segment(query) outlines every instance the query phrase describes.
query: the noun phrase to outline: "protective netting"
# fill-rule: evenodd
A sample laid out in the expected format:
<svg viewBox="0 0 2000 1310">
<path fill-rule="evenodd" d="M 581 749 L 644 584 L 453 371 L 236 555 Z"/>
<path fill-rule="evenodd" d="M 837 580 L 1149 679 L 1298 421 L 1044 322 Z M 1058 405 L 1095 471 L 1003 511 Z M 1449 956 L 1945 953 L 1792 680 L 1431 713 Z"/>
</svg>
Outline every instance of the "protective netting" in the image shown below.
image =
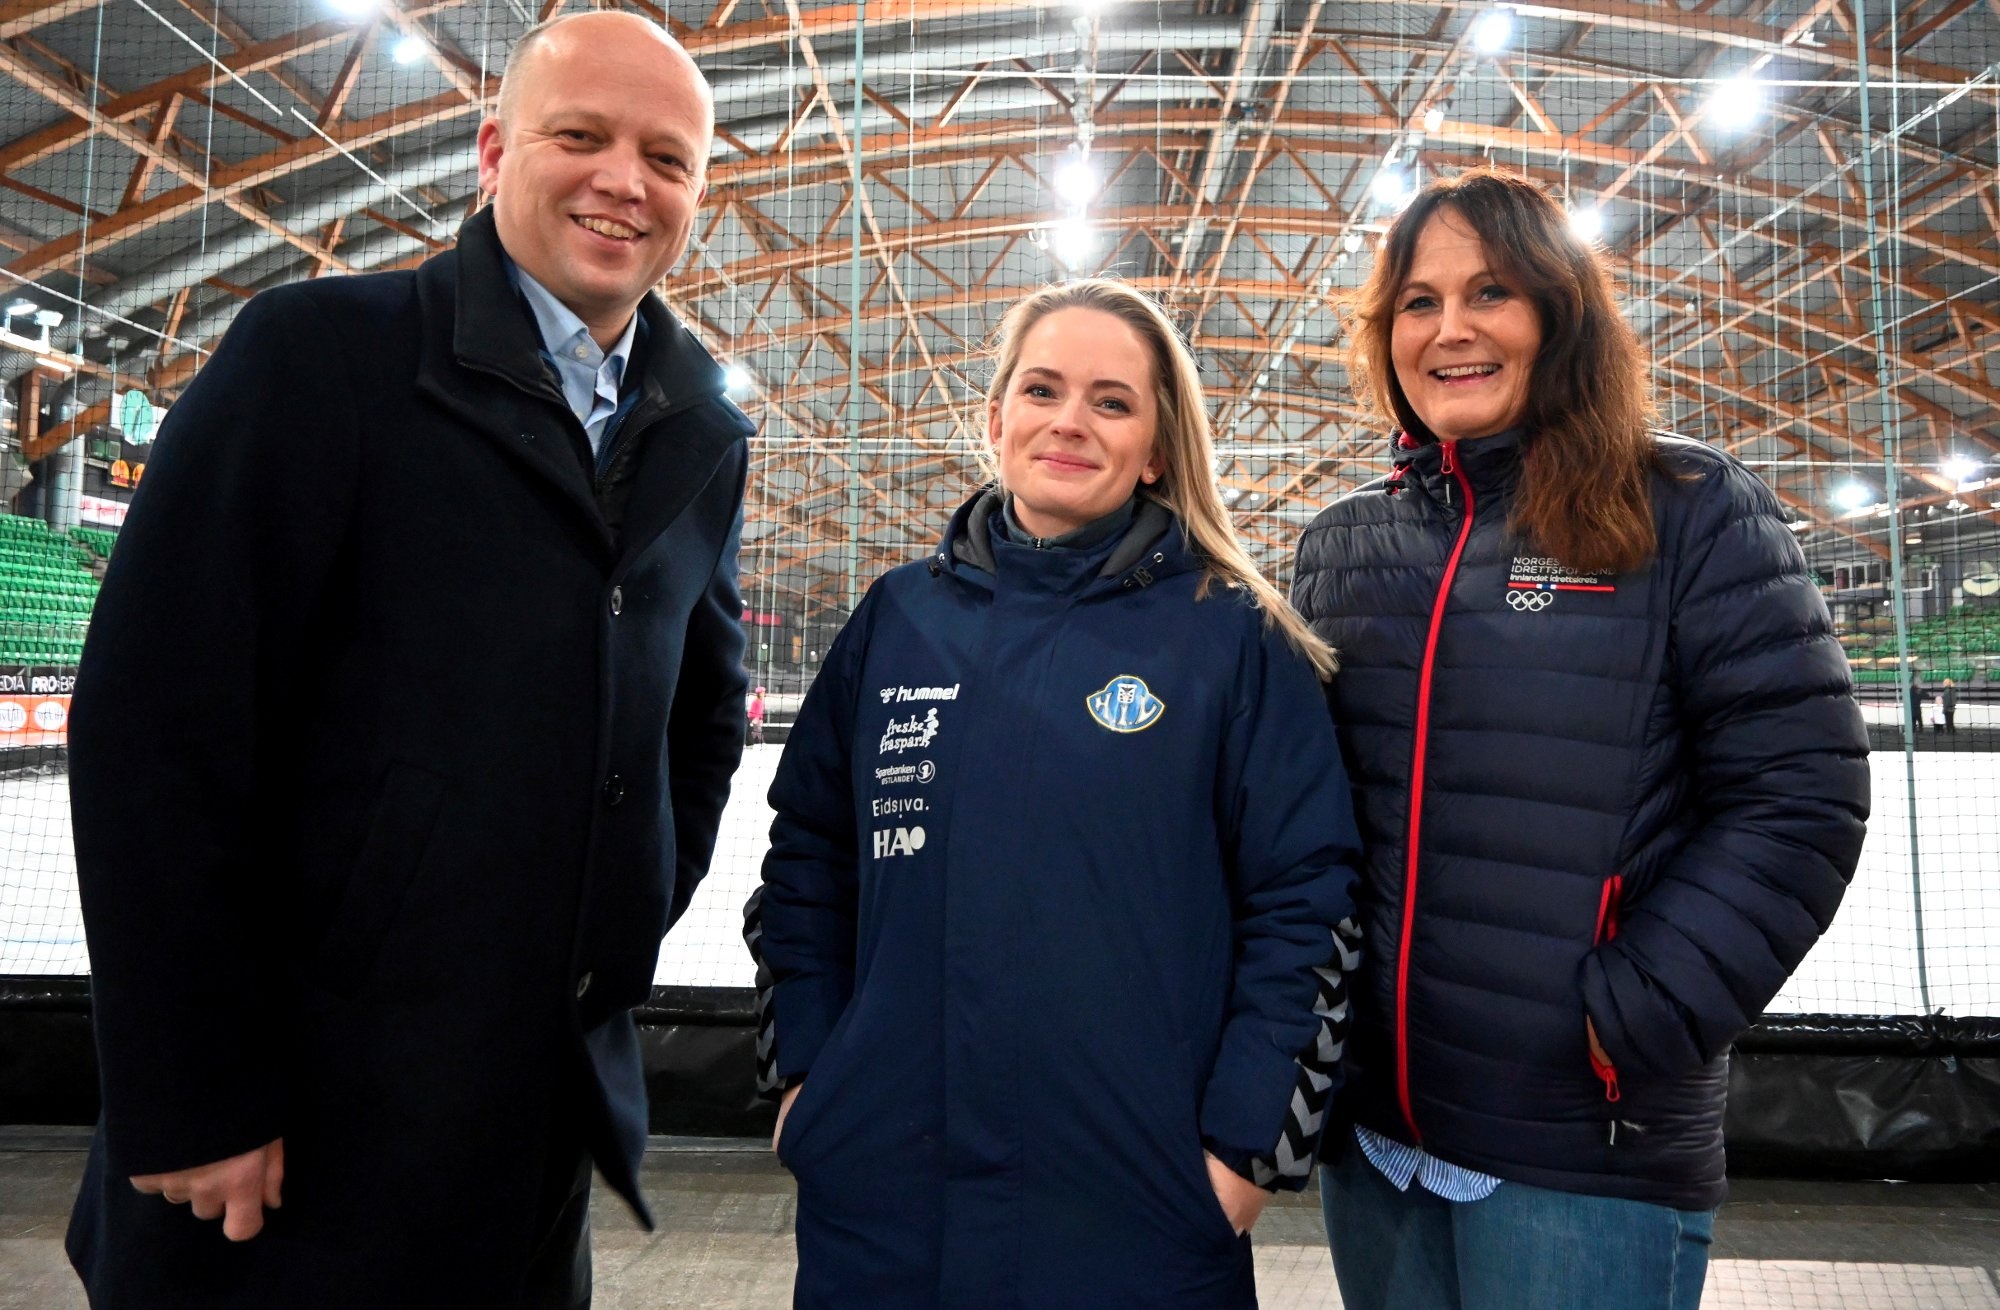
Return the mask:
<svg viewBox="0 0 2000 1310">
<path fill-rule="evenodd" d="M 769 723 L 740 773 L 713 874 L 661 955 L 660 982 L 747 987 L 739 908 L 756 880 L 782 732 L 844 619 L 874 576 L 934 545 L 951 510 L 978 485 L 991 329 L 1023 291 L 1073 273 L 1116 273 L 1161 297 L 1196 344 L 1222 444 L 1217 477 L 1260 561 L 1284 578 L 1298 531 L 1327 500 L 1387 470 L 1385 435 L 1349 395 L 1340 296 L 1360 285 L 1383 227 L 1416 185 L 1471 168 L 1500 167 L 1541 179 L 1610 255 L 1658 375 L 1663 424 L 1734 451 L 1779 490 L 1843 628 L 1876 738 L 1876 814 L 1862 868 L 1838 922 L 1775 1008 L 1867 1014 L 2000 1013 L 2000 680 L 2000 532 L 1986 484 L 1995 450 L 1996 202 L 2000 26 L 1988 6 L 1938 0 L 1878 12 L 1856 0 L 1508 8 L 1384 3 L 785 4 L 634 4 L 672 24 L 714 83 L 718 126 L 710 189 L 688 256 L 662 289 L 678 314 L 739 375 L 736 394 L 759 424 L 742 560 L 748 659 Z M 0 271 L 9 435 L 36 462 L 0 471 L 16 519 L 0 520 L 0 864 L 0 973 L 84 972 L 62 772 L 62 719 L 76 635 L 153 427 L 248 294 L 277 282 L 410 267 L 443 247 L 478 198 L 471 138 L 512 43 L 549 4 L 55 0 L 0 20 Z M 1921 723 L 1911 672 L 1925 695 L 1954 694 L 1950 728 Z"/>
</svg>

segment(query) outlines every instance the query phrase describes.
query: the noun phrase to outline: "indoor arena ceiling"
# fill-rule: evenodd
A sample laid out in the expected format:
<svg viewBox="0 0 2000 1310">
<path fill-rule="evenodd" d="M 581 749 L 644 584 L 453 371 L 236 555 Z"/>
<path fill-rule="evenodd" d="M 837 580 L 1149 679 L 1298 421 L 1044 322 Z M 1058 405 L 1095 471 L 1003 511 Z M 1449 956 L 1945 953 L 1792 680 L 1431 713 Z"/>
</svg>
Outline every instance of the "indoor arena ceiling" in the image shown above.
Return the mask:
<svg viewBox="0 0 2000 1310">
<path fill-rule="evenodd" d="M 1219 427 L 1221 481 L 1246 535 L 1281 573 L 1302 522 L 1330 498 L 1385 470 L 1386 442 L 1348 394 L 1338 297 L 1357 286 L 1400 191 L 1425 178 L 1493 164 L 1530 173 L 1596 220 L 1658 374 L 1664 422 L 1748 459 L 1806 523 L 1887 549 L 1872 512 L 1834 504 L 1856 482 L 1881 490 L 1884 450 L 1900 451 L 1906 504 L 1990 515 L 1986 462 L 2000 456 L 2000 388 L 1989 345 L 2000 331 L 2000 193 L 1996 189 L 2000 0 L 1920 0 L 1899 9 L 1846 0 L 1445 4 L 1212 1 L 1205 3 L 643 3 L 628 6 L 669 23 L 716 87 L 719 132 L 694 247 L 662 291 L 716 354 L 743 370 L 742 403 L 759 421 L 745 572 L 836 610 L 879 569 L 913 556 L 976 481 L 989 332 L 1008 302 L 1068 270 L 1114 272 L 1163 298 L 1196 344 Z M 0 372 L 70 366 L 67 436 L 105 422 L 113 385 L 170 399 L 254 289 L 299 278 L 412 266 L 443 246 L 476 199 L 472 138 L 512 40 L 564 0 L 286 0 L 3 0 L 0 15 L 0 294 L 8 303 Z M 1082 158 L 1096 178 L 1088 192 L 1065 192 L 1062 166 Z M 63 318 L 38 327 L 28 301 Z"/>
</svg>

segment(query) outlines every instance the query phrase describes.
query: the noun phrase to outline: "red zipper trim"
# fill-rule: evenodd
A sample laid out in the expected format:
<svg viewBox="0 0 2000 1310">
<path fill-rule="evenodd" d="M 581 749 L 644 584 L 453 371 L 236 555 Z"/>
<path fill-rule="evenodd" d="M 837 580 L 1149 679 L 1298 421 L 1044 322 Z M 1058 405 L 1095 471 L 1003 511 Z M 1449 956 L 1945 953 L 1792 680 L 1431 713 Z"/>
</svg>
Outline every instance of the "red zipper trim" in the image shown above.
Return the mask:
<svg viewBox="0 0 2000 1310">
<path fill-rule="evenodd" d="M 1405 889 L 1396 985 L 1396 1064 L 1397 1092 L 1404 1119 L 1419 1146 L 1423 1135 L 1415 1123 L 1409 1088 L 1408 1049 L 1408 973 L 1418 876 L 1419 843 L 1432 683 L 1437 642 L 1446 604 L 1473 523 L 1474 503 L 1472 489 L 1454 460 L 1454 444 L 1441 442 L 1443 471 L 1457 480 L 1465 496 L 1465 514 L 1435 600 L 1421 668 L 1415 739 L 1411 776 Z"/>
<path fill-rule="evenodd" d="M 1622 890 L 1622 875 L 1613 875 L 1605 881 L 1602 887 L 1593 944 L 1597 945 L 1615 939 L 1617 932 L 1617 913 Z M 1620 1099 L 1617 1069 L 1609 1060 L 1601 1060 L 1593 1049 L 1589 1054 L 1593 1072 L 1605 1085 L 1606 1101 L 1614 1103 Z"/>
</svg>

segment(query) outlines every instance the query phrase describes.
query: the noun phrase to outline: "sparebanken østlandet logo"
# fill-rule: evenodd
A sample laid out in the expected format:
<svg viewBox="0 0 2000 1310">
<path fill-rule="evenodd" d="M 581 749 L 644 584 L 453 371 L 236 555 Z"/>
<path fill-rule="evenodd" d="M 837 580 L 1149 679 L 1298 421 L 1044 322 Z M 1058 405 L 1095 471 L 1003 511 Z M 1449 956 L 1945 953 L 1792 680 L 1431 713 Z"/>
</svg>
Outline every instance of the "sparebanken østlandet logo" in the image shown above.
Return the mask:
<svg viewBox="0 0 2000 1310">
<path fill-rule="evenodd" d="M 1143 680 L 1133 675 L 1120 675 L 1086 698 L 1087 707 L 1092 717 L 1102 726 L 1114 732 L 1127 733 L 1142 731 L 1157 722 L 1166 708 L 1163 702 L 1153 695 Z"/>
</svg>

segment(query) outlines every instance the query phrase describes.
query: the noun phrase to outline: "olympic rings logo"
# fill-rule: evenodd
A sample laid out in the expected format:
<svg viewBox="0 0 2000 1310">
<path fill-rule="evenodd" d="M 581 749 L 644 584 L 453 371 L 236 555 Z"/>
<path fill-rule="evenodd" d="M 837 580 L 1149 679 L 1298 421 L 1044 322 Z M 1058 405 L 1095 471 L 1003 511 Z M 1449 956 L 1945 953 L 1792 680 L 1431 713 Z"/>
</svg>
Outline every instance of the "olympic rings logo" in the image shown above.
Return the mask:
<svg viewBox="0 0 2000 1310">
<path fill-rule="evenodd" d="M 1552 592 L 1521 590 L 1510 590 L 1507 597 L 1509 605 L 1518 612 L 1539 612 L 1552 604 L 1555 597 Z"/>
</svg>

